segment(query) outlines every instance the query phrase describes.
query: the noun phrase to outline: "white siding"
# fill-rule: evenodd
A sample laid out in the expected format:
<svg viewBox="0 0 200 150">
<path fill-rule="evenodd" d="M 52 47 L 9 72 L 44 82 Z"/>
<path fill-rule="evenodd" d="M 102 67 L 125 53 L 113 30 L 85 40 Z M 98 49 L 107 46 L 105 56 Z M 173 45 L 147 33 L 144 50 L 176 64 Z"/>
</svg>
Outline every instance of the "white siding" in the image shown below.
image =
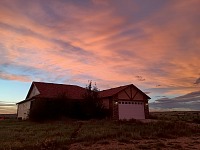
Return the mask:
<svg viewBox="0 0 200 150">
<path fill-rule="evenodd" d="M 19 104 L 18 105 L 18 111 L 17 109 L 18 115 L 17 116 L 18 118 L 22 118 L 24 120 L 28 118 L 28 116 L 31 104 L 31 101 L 29 101 Z M 30 92 L 28 96 L 27 95 L 27 99 L 37 95 L 40 94 L 36 86 L 34 84 L 33 87 Z"/>
<path fill-rule="evenodd" d="M 33 86 L 33 87 L 28 97 L 26 98 L 30 98 L 36 95 L 40 94 L 37 88 L 38 87 Z"/>
<path fill-rule="evenodd" d="M 23 119 L 21 120 L 24 120 L 28 118 L 29 111 L 30 109 L 31 101 L 27 101 L 29 102 L 23 102 L 25 103 L 18 104 L 18 116 L 16 117 L 21 118 Z"/>
</svg>

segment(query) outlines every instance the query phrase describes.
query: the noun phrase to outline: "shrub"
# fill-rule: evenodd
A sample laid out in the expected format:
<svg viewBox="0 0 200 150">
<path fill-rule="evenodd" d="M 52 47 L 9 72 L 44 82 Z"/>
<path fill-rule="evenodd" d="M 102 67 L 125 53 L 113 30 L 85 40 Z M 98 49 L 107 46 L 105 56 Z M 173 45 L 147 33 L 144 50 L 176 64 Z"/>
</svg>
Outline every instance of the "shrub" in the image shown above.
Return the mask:
<svg viewBox="0 0 200 150">
<path fill-rule="evenodd" d="M 86 87 L 86 91 L 83 97 L 84 97 L 84 100 L 82 108 L 83 108 L 83 112 L 85 119 L 100 119 L 104 118 L 109 115 L 109 110 L 105 109 L 105 108 L 102 101 L 99 96 L 98 91 L 99 91 L 96 85 L 92 87 L 92 81 L 90 81 L 88 86 Z"/>
<path fill-rule="evenodd" d="M 193 122 L 199 124 L 200 124 L 200 118 L 197 118 L 193 119 Z"/>
<path fill-rule="evenodd" d="M 158 118 L 158 116 L 151 114 L 149 115 L 149 119 L 153 119 L 157 120 Z"/>
<path fill-rule="evenodd" d="M 63 116 L 65 108 L 65 101 L 66 100 L 62 99 L 57 98 L 59 99 L 54 99 L 50 100 L 46 99 L 38 99 L 34 101 L 33 101 L 29 114 L 29 119 L 33 121 L 42 121 L 47 120 L 58 119 L 62 116 Z"/>
</svg>

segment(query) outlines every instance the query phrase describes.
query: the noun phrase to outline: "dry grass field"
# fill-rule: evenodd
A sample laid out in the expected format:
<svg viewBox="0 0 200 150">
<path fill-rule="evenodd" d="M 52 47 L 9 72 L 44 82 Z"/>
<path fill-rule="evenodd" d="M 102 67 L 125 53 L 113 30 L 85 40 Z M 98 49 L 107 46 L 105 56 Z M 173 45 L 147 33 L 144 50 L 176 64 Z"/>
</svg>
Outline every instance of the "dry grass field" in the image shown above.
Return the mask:
<svg viewBox="0 0 200 150">
<path fill-rule="evenodd" d="M 153 149 L 157 150 L 166 149 L 200 149 L 200 124 L 191 122 L 191 119 L 184 121 L 178 118 L 174 119 L 170 118 L 169 113 L 164 115 L 152 113 L 151 115 L 158 120 L 151 120 L 144 123 L 140 121 L 130 120 L 132 121 L 121 121 L 101 120 L 79 121 L 66 120 L 62 121 L 52 121 L 40 123 L 33 122 L 27 121 L 20 121 L 12 119 L 8 120 L 0 120 L 0 149 L 7 149 L 11 150 L 20 149 L 56 149 L 69 149 L 73 150 L 88 149 L 108 149 L 112 150 L 117 149 Z M 163 116 L 168 117 L 170 119 L 163 118 Z M 187 118 L 189 116 L 186 114 Z"/>
<path fill-rule="evenodd" d="M 196 123 L 200 124 L 200 111 L 171 111 L 169 112 L 151 112 L 150 114 L 152 119 L 164 120 L 179 121 L 183 121 L 187 122 Z"/>
</svg>

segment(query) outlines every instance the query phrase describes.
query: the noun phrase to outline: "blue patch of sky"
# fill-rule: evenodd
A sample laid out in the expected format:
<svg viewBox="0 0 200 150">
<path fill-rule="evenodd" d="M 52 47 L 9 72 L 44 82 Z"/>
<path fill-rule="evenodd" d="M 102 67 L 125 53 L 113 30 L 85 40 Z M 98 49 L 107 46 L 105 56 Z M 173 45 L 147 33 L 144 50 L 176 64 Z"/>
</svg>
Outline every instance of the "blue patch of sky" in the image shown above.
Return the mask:
<svg viewBox="0 0 200 150">
<path fill-rule="evenodd" d="M 19 75 L 38 75 L 42 72 L 44 72 L 40 70 L 29 66 L 22 66 L 14 64 L 4 63 L 6 64 L 1 64 L 0 67 L 1 70 L 7 73 Z"/>
<path fill-rule="evenodd" d="M 52 82 L 63 82 L 65 80 L 70 78 L 70 74 L 69 70 L 65 70 L 61 71 L 58 67 L 52 67 L 52 69 L 57 73 L 53 74 L 50 72 L 36 68 L 28 66 L 22 66 L 11 64 L 3 64 L 1 65 L 0 66 L 0 70 L 3 72 L 14 75 L 19 75 L 31 77 L 32 80 L 36 80 Z M 66 76 L 60 75 L 59 77 L 59 74 L 63 74 L 63 72 L 66 72 Z"/>
<path fill-rule="evenodd" d="M 0 97 L 0 101 L 7 102 L 11 102 L 16 103 L 20 101 L 25 99 L 26 95 L 27 94 L 30 87 L 31 83 L 26 82 L 14 81 L 4 80 L 0 79 L 0 90 L 1 92 Z"/>
</svg>

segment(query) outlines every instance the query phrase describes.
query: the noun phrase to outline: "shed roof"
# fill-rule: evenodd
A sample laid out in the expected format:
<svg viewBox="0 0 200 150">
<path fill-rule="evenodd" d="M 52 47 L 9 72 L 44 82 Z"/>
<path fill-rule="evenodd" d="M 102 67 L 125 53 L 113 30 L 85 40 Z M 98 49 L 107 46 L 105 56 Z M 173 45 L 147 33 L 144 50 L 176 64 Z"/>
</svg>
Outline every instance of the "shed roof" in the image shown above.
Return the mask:
<svg viewBox="0 0 200 150">
<path fill-rule="evenodd" d="M 87 89 L 74 85 L 57 84 L 51 83 L 37 82 L 33 82 L 33 85 L 35 85 L 40 93 L 38 96 L 40 97 L 49 98 L 55 98 L 61 96 L 66 96 L 67 98 L 74 99 L 83 99 L 83 96 L 86 90 Z"/>
</svg>

